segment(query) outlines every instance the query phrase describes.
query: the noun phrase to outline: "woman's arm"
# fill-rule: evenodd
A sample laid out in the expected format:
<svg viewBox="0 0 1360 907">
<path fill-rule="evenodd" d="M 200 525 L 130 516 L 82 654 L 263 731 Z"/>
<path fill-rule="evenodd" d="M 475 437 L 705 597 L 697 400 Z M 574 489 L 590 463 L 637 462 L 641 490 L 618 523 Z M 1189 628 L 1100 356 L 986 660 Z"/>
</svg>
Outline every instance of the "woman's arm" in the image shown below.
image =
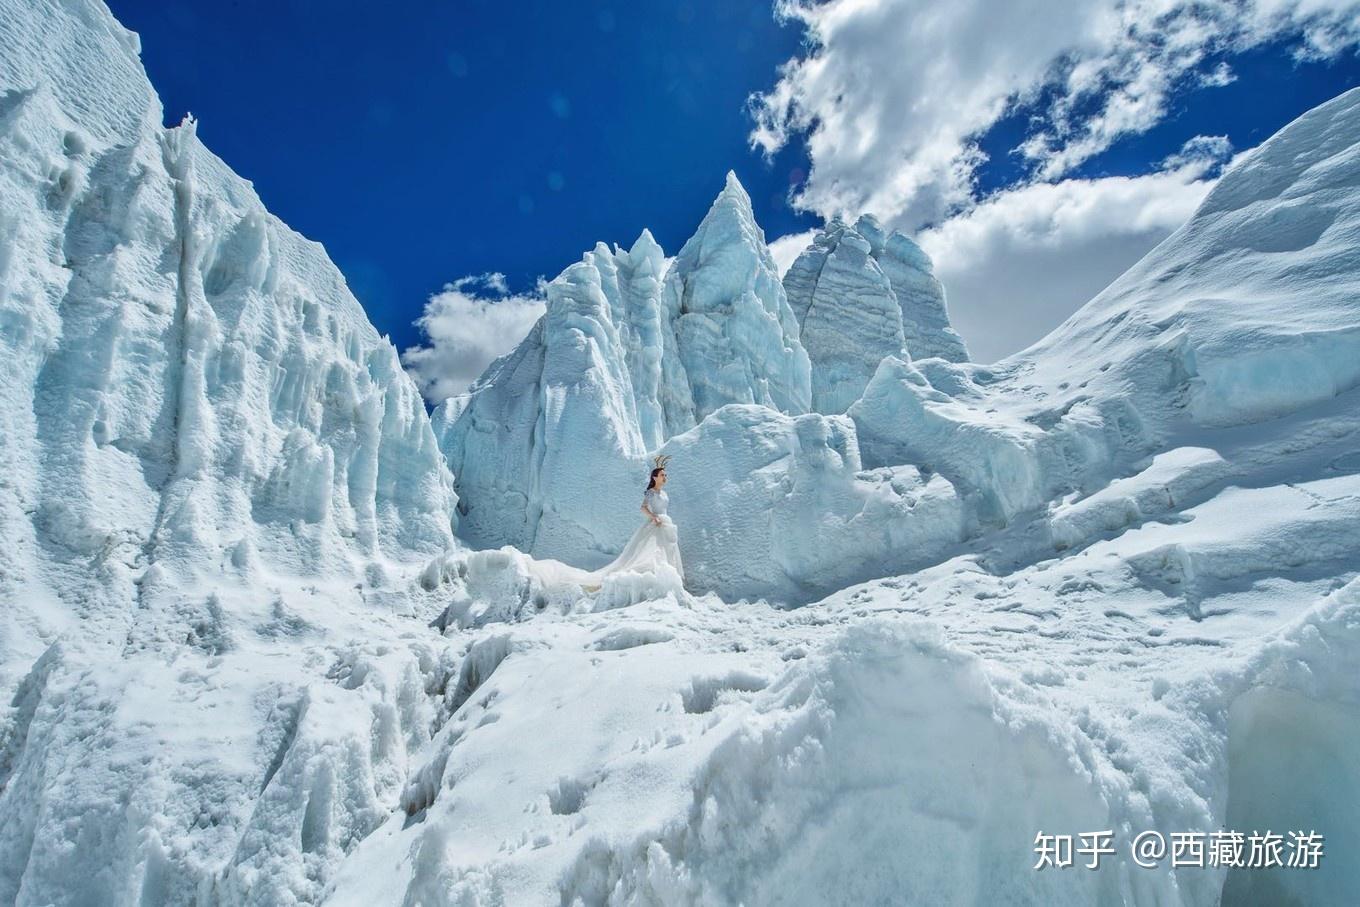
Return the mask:
<svg viewBox="0 0 1360 907">
<path fill-rule="evenodd" d="M 648 507 L 645 497 L 640 509 L 655 525 L 660 525 L 661 521 Z"/>
</svg>

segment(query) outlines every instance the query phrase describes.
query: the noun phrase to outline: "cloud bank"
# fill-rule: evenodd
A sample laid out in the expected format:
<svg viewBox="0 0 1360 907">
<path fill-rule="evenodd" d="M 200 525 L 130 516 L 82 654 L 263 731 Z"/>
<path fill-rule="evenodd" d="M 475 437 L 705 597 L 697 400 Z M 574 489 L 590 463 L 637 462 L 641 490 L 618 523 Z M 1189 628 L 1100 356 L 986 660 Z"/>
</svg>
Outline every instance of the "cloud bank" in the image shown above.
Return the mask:
<svg viewBox="0 0 1360 907">
<path fill-rule="evenodd" d="M 429 299 L 422 315 L 415 323 L 425 335 L 427 342 L 403 351 L 402 361 L 428 401 L 436 403 L 465 390 L 496 358 L 509 352 L 524 338 L 545 309 L 541 285 L 533 294 L 511 294 L 503 274 L 492 273 L 459 278 Z"/>
</svg>

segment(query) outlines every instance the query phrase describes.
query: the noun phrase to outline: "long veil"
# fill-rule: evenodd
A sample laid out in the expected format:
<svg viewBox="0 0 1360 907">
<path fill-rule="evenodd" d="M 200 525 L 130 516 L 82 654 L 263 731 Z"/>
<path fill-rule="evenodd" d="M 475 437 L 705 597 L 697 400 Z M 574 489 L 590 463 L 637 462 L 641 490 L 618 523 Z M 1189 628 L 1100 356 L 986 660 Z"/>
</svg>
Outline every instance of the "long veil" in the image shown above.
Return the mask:
<svg viewBox="0 0 1360 907">
<path fill-rule="evenodd" d="M 677 527 L 668 515 L 659 515 L 659 524 L 647 519 L 635 532 L 618 556 L 610 563 L 591 572 L 550 559 L 534 561 L 531 570 L 546 585 L 577 585 L 590 593 L 599 590 L 612 578 L 620 578 L 628 574 L 654 575 L 672 581 L 677 588 L 683 588 L 683 566 L 679 550 Z"/>
</svg>

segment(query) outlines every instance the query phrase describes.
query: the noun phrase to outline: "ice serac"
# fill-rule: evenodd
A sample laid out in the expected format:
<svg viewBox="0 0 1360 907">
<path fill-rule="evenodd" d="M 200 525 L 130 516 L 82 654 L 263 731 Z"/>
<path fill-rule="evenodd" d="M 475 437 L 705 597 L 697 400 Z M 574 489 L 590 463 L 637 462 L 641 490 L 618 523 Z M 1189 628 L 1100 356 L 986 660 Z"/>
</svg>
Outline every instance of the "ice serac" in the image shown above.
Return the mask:
<svg viewBox="0 0 1360 907">
<path fill-rule="evenodd" d="M 636 521 L 637 495 L 607 494 L 600 490 L 639 486 L 638 470 L 646 452 L 628 362 L 629 338 L 614 317 L 627 311 L 612 253 L 594 250 L 547 285 L 547 311 L 518 348 L 495 362 L 469 391 L 464 402 L 447 404 L 462 409 L 456 420 L 442 430 L 444 451 L 462 489 L 460 533 L 475 547 L 497 547 L 508 543 L 535 554 L 584 563 L 603 562 L 622 526 Z M 439 414 L 436 422 L 447 423 L 447 415 Z M 655 394 L 644 405 L 657 403 Z"/>
<path fill-rule="evenodd" d="M 799 328 L 761 230 L 752 213 L 749 197 L 734 174 L 729 172 L 726 184 L 695 233 L 679 252 L 666 278 L 664 301 L 673 324 L 679 358 L 689 378 L 696 422 L 727 403 L 757 403 L 788 413 L 808 412 L 811 402 L 809 358 L 799 339 Z"/>
<path fill-rule="evenodd" d="M 910 238 L 898 231 L 887 232 L 871 215 L 864 215 L 855 223 L 855 230 L 870 243 L 873 257 L 887 277 L 900 305 L 907 349 L 912 357 L 918 359 L 937 357 L 953 362 L 966 362 L 969 357 L 963 340 L 952 327 L 948 317 L 944 288 L 934 274 L 933 265 L 928 255 Z"/>
<path fill-rule="evenodd" d="M 810 398 L 809 366 L 794 317 L 744 190 L 731 174 L 699 228 L 667 271 L 665 253 L 646 230 L 629 250 L 599 244 L 549 285 L 546 317 L 516 350 L 492 365 L 465 396 L 441 405 L 434 422 L 461 496 L 462 537 L 477 547 L 515 546 L 530 553 L 588 565 L 603 562 L 623 545 L 637 524 L 638 492 L 646 477 L 645 454 L 691 428 L 715 409 L 730 403 L 756 403 L 789 413 L 807 412 Z"/>
<path fill-rule="evenodd" d="M 269 215 L 249 185 L 201 145 L 192 119 L 169 131 L 159 126 L 160 107 L 135 58 L 136 41 L 99 7 L 75 3 L 5 9 L 6 59 L 0 63 L 0 145 L 4 215 L 0 310 L 7 365 L 3 382 L 4 453 L 6 520 L 34 546 L 7 556 L 54 563 L 85 557 L 135 564 L 172 562 L 191 571 L 214 571 L 248 548 L 297 570 L 344 569 L 390 552 L 439 550 L 451 541 L 452 484 L 417 396 L 390 343 L 378 335 L 322 250 Z"/>
<path fill-rule="evenodd" d="M 883 357 L 906 354 L 906 339 L 903 329 L 902 311 L 891 284 L 875 258 L 870 241 L 855 229 L 836 219 L 816 235 L 811 246 L 797 258 L 783 279 L 784 288 L 801 327 L 801 339 L 811 361 L 812 410 L 824 413 L 843 413 L 861 394 Z"/>
<path fill-rule="evenodd" d="M 638 427 L 645 448 L 654 449 L 671 435 L 687 429 L 694 424 L 693 404 L 687 377 L 677 355 L 674 333 L 661 298 L 667 263 L 664 252 L 648 230 L 644 229 L 630 250 L 610 249 L 601 242 L 585 259 L 600 271 L 602 288 L 610 302 L 612 320 L 619 328 L 624 350 L 624 362 L 630 381 L 637 414 Z"/>
<path fill-rule="evenodd" d="M 231 861 L 233 844 L 251 823 L 253 806 L 306 680 L 287 666 L 297 655 L 278 642 L 310 634 L 316 639 L 385 584 L 389 571 L 426 560 L 452 545 L 453 488 L 418 392 L 320 247 L 269 214 L 251 187 L 201 144 L 192 119 L 170 130 L 138 58 L 139 42 L 98 2 L 0 0 L 0 445 L 0 691 L 21 706 L 0 716 L 0 903 L 191 903 Z M 336 796 L 339 824 L 364 825 L 361 788 Z M 203 832 L 168 843 L 152 826 L 161 822 Z M 299 596 L 326 604 L 303 619 Z M 302 729 L 298 753 L 320 743 Z M 307 888 L 280 880 L 276 894 Z M 371 710 L 352 727 L 372 724 Z"/>
</svg>

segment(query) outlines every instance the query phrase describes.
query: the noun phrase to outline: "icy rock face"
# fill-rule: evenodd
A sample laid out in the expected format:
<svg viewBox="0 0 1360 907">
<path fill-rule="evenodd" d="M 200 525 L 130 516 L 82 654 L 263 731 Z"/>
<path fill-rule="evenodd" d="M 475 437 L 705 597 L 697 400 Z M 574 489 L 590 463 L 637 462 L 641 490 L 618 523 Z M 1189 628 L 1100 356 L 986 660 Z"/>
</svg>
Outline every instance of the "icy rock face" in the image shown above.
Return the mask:
<svg viewBox="0 0 1360 907">
<path fill-rule="evenodd" d="M 692 426 L 694 422 L 694 407 L 686 373 L 677 356 L 675 338 L 666 310 L 661 300 L 667 262 L 664 252 L 648 230 L 644 230 L 627 253 L 620 249 L 611 250 L 602 243 L 584 257 L 599 272 L 603 291 L 609 302 L 612 320 L 619 330 L 624 349 L 624 363 L 636 410 L 639 434 L 646 449 L 654 449 L 668 437 Z"/>
<path fill-rule="evenodd" d="M 678 355 L 689 377 L 696 421 L 728 403 L 756 403 L 789 413 L 805 413 L 810 407 L 810 367 L 807 353 L 799 341 L 799 325 L 789 304 L 775 264 L 752 212 L 749 197 L 733 173 L 728 173 L 726 185 L 693 236 L 681 250 L 666 278 L 665 305 L 673 322 Z"/>
<path fill-rule="evenodd" d="M 547 312 L 519 347 L 493 364 L 470 390 L 459 417 L 443 431 L 445 453 L 462 487 L 461 534 L 476 547 L 494 547 L 509 543 L 536 554 L 585 563 L 602 562 L 614 539 L 608 530 L 635 521 L 642 486 L 638 477 L 645 451 L 627 361 L 627 341 L 613 318 L 610 296 L 618 297 L 616 284 L 607 295 L 604 286 L 615 273 L 601 274 L 596 253 L 590 253 L 548 285 Z M 635 486 L 634 495 L 602 494 L 601 489 L 617 489 Z"/>
<path fill-rule="evenodd" d="M 784 287 L 801 327 L 801 338 L 812 364 L 812 409 L 824 413 L 843 413 L 861 394 L 883 357 L 905 354 L 906 346 L 901 307 L 888 279 L 874 257 L 871 243 L 854 228 L 835 220 L 816 236 L 812 245 L 799 256 L 784 277 Z"/>
<path fill-rule="evenodd" d="M 865 214 L 851 226 L 837 219 L 828 224 L 791 266 L 782 283 L 801 326 L 801 338 L 812 362 L 812 409 L 825 413 L 843 413 L 862 393 L 885 356 L 922 359 L 937 357 L 960 363 L 968 358 L 963 342 L 950 325 L 945 306 L 943 288 L 935 278 L 929 257 L 911 240 L 900 232 L 886 233 L 874 218 Z"/>
<path fill-rule="evenodd" d="M 217 570 L 238 551 L 253 550 L 299 570 L 341 569 L 349 560 L 408 550 L 434 552 L 451 542 L 452 485 L 417 395 L 389 343 L 378 336 L 324 252 L 269 215 L 251 189 L 197 141 L 192 120 L 172 131 L 159 128 L 160 107 L 135 58 L 135 41 L 100 9 L 73 2 L 37 14 L 25 5 L 7 8 L 3 24 L 8 51 L 0 65 L 0 151 L 6 229 L 0 239 L 0 313 L 7 366 L 0 390 L 6 485 L 0 496 L 6 524 L 22 539 L 7 576 L 28 576 L 40 559 L 94 558 L 125 563 L 180 561 L 187 569 Z"/>
<path fill-rule="evenodd" d="M 907 349 L 912 357 L 918 359 L 937 357 L 953 362 L 966 362 L 969 357 L 962 338 L 953 329 L 948 318 L 944 289 L 934 274 L 929 256 L 910 238 L 899 232 L 886 233 L 873 216 L 865 215 L 856 222 L 855 229 L 870 243 L 873 256 L 887 277 L 900 304 Z"/>
<path fill-rule="evenodd" d="M 647 476 L 646 455 L 727 402 L 756 403 L 795 413 L 807 411 L 810 394 L 808 356 L 798 340 L 798 328 L 744 190 L 731 174 L 724 189 L 668 271 L 663 250 L 646 230 L 628 251 L 599 245 L 548 285 L 548 313 L 518 348 L 492 365 L 465 396 L 443 403 L 434 416 L 435 429 L 462 496 L 460 535 L 476 547 L 515 546 L 527 552 L 587 566 L 602 564 L 622 546 L 637 525 L 639 497 Z"/>
<path fill-rule="evenodd" d="M 251 187 L 199 143 L 192 120 L 170 130 L 137 56 L 139 42 L 97 2 L 0 0 L 0 467 L 0 687 L 10 708 L 0 715 L 0 904 L 165 904 L 317 900 L 328 865 L 374 824 L 407 752 L 430 732 L 418 644 L 372 668 L 371 685 L 349 697 L 327 679 L 327 634 L 371 608 L 362 624 L 373 625 L 389 569 L 423 561 L 452 545 L 453 486 L 416 389 L 322 250 L 269 215 Z"/>
</svg>

